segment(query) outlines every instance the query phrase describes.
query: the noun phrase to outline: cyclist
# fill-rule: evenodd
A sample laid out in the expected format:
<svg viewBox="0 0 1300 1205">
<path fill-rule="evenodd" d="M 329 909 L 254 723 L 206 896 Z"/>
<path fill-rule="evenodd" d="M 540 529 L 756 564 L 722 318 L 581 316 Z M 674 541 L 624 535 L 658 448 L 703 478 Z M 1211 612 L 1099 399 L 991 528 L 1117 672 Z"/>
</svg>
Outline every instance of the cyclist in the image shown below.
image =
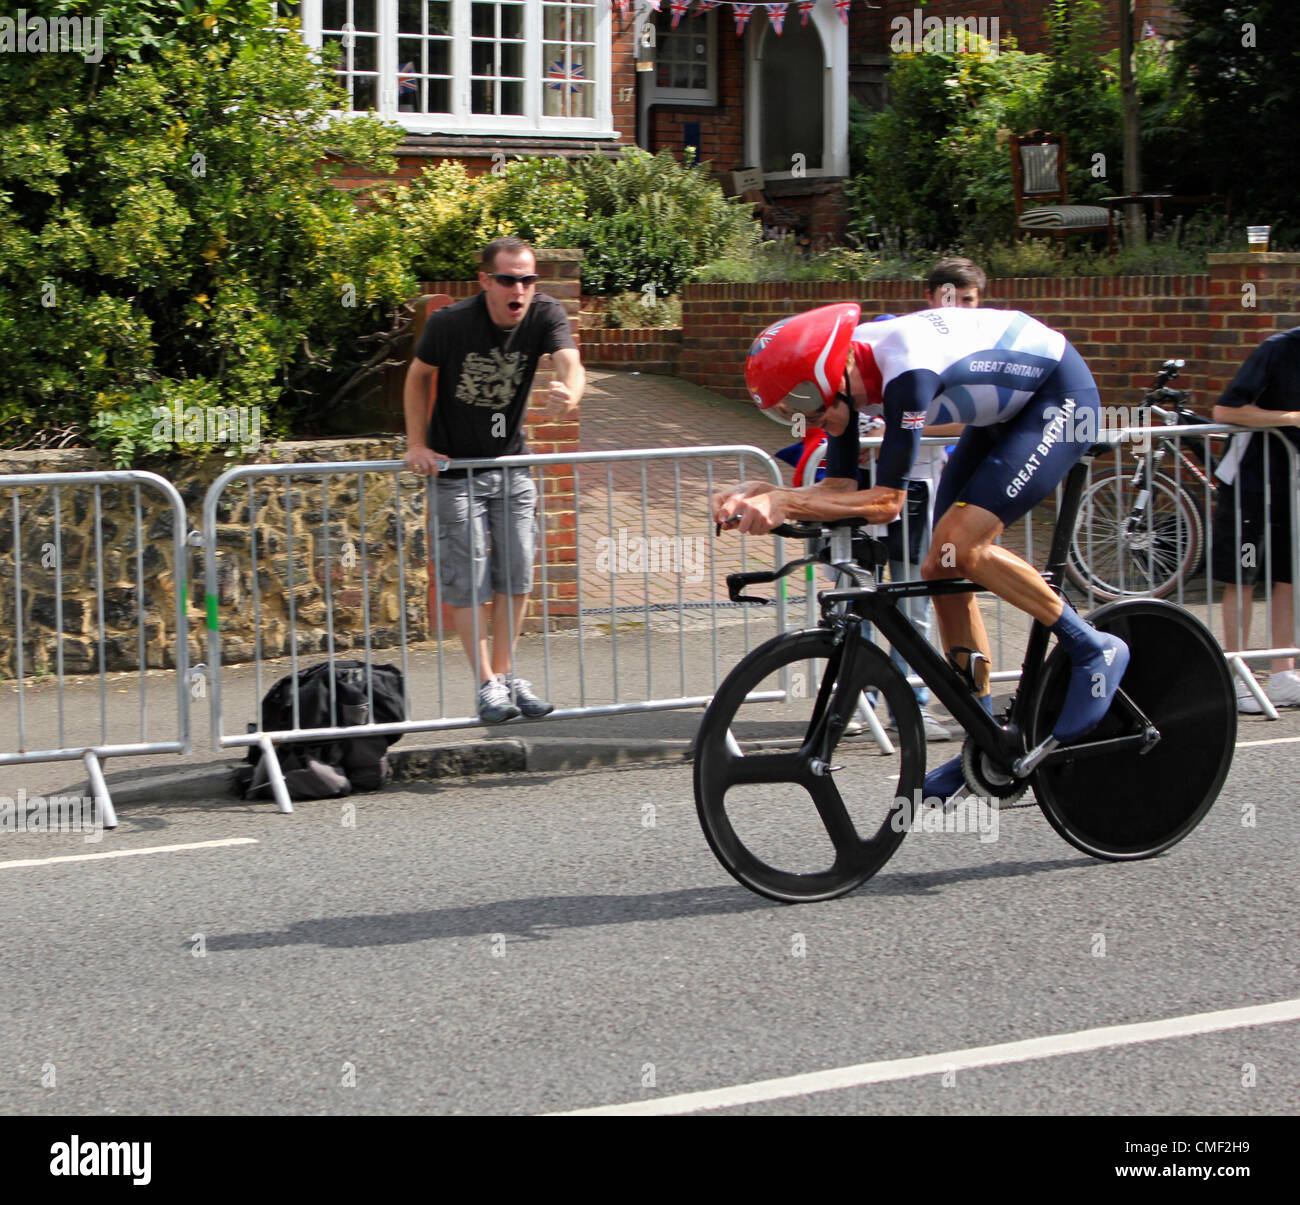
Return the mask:
<svg viewBox="0 0 1300 1205">
<path fill-rule="evenodd" d="M 828 434 L 827 475 L 822 481 L 796 489 L 749 481 L 713 494 L 713 519 L 742 532 L 764 534 L 786 520 L 862 517 L 872 523 L 889 523 L 900 514 L 907 478 L 925 425 L 956 422 L 967 424 L 939 483 L 933 540 L 921 572 L 926 579 L 966 577 L 1050 626 L 1072 661 L 1071 681 L 1052 736 L 1062 744 L 1078 740 L 1103 719 L 1128 664 L 1128 647 L 1118 638 L 1091 628 L 1023 559 L 994 543 L 1000 532 L 1050 494 L 1092 442 L 1074 439 L 1075 430 L 1097 430 L 1101 399 L 1086 364 L 1062 334 L 1017 311 L 948 308 L 927 310 L 886 321 L 861 323 L 858 304 L 828 305 L 779 321 L 758 335 L 746 360 L 746 382 L 755 403 L 824 427 Z M 989 640 L 973 594 L 934 597 L 943 646 L 991 713 Z M 851 411 L 879 405 L 885 424 L 874 488 L 858 488 L 858 428 Z M 958 757 L 927 775 L 926 795 L 948 798 L 965 785 Z"/>
</svg>

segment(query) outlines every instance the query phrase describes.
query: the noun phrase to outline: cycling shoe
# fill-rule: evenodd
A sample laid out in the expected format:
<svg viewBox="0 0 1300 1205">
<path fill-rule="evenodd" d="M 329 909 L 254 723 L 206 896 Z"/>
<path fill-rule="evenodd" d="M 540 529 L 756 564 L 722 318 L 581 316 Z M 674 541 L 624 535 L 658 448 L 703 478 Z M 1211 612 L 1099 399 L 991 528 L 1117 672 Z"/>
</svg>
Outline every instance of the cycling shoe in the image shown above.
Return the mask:
<svg viewBox="0 0 1300 1205">
<path fill-rule="evenodd" d="M 923 796 L 925 800 L 934 797 L 945 801 L 966 785 L 962 764 L 962 757 L 958 756 L 928 773 L 924 781 Z M 979 702 L 986 712 L 992 715 L 993 698 L 990 694 L 979 697 Z"/>
<path fill-rule="evenodd" d="M 933 798 L 944 801 L 966 785 L 962 767 L 962 758 L 958 756 L 927 774 L 924 782 L 923 797 L 927 801 Z"/>
<path fill-rule="evenodd" d="M 1096 646 L 1090 649 L 1073 649 L 1067 650 L 1079 658 L 1074 662 L 1064 704 L 1060 715 L 1052 731 L 1052 736 L 1061 743 L 1066 744 L 1079 740 L 1094 728 L 1104 719 L 1129 663 L 1129 648 L 1123 640 L 1104 632 L 1095 632 Z"/>
</svg>

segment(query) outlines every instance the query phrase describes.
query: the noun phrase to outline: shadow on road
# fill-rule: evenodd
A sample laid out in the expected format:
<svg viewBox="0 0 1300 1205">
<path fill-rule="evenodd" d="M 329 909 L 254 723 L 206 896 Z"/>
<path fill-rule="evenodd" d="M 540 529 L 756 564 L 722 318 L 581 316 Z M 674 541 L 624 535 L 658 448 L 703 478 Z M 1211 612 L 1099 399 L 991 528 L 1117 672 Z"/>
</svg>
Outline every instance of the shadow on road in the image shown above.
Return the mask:
<svg viewBox="0 0 1300 1205">
<path fill-rule="evenodd" d="M 333 948 L 355 948 L 503 934 L 517 940 L 549 940 L 553 933 L 605 925 L 626 924 L 763 911 L 784 907 L 738 888 L 727 886 L 631 896 L 611 894 L 536 897 L 415 912 L 328 917 L 299 921 L 282 930 L 211 936 L 206 941 L 208 951 L 264 949 L 295 945 L 314 945 Z M 1091 860 L 1080 858 L 1032 862 L 1003 862 L 988 866 L 912 874 L 882 874 L 845 899 L 823 905 L 843 907 L 870 896 L 923 896 L 936 894 L 943 887 L 971 881 L 1018 877 L 1080 867 Z"/>
</svg>

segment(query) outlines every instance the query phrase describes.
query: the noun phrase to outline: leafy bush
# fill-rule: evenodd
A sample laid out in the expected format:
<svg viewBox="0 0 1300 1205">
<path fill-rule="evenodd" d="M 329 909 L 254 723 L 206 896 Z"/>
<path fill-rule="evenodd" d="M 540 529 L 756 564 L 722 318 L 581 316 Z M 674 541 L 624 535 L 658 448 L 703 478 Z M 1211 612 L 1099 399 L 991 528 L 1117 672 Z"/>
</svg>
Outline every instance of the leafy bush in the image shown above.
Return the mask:
<svg viewBox="0 0 1300 1205">
<path fill-rule="evenodd" d="M 585 194 L 585 218 L 562 228 L 553 236 L 556 244 L 582 248 L 586 252 L 582 272 L 583 290 L 594 295 L 638 291 L 652 283 L 659 294 L 675 293 L 698 272 L 700 266 L 723 255 L 752 246 L 758 239 L 758 227 L 749 214 L 750 207 L 725 196 L 705 166 L 679 162 L 666 150 L 654 155 L 636 148 L 625 148 L 616 160 L 594 154 L 571 165 L 572 179 Z"/>
<path fill-rule="evenodd" d="M 391 317 L 413 290 L 404 234 L 389 210 L 361 210 L 332 182 L 348 163 L 388 172 L 399 133 L 368 117 L 330 125 L 326 114 L 341 103 L 333 75 L 290 28 L 275 29 L 266 0 L 229 0 L 206 11 L 185 0 L 95 3 L 85 0 L 30 0 L 30 16 L 103 15 L 105 43 L 102 61 L 91 65 L 69 54 L 0 55 L 0 297 L 0 438 L 11 445 L 81 437 L 111 452 L 117 464 L 176 445 L 153 433 L 153 406 L 262 407 L 262 430 L 312 430 L 325 420 L 342 382 L 354 380 L 373 350 L 358 343 Z M 205 445 L 180 438 L 181 450 Z"/>
<path fill-rule="evenodd" d="M 1300 202 L 1294 180 L 1296 111 L 1300 106 L 1300 82 L 1296 49 L 1300 42 L 1300 7 L 1291 0 L 1252 0 L 1227 6 L 1200 0 L 1176 0 L 1184 20 L 1173 53 L 1174 79 L 1188 106 L 1178 140 L 1169 140 L 1178 159 L 1172 179 L 1180 191 L 1232 193 L 1234 211 L 1244 222 L 1273 225 L 1272 247 L 1300 239 Z"/>
<path fill-rule="evenodd" d="M 376 207 L 393 215 L 415 247 L 413 269 L 419 280 L 446 280 L 473 279 L 478 270 L 477 252 L 487 243 L 502 235 L 516 235 L 538 246 L 556 246 L 555 231 L 582 223 L 585 210 L 584 193 L 571 179 L 567 163 L 558 157 L 537 157 L 506 162 L 498 170 L 472 177 L 460 161 L 443 160 L 436 167 L 426 168 L 410 186 L 375 200 Z"/>
<path fill-rule="evenodd" d="M 862 240 L 888 234 L 904 246 L 954 249 L 965 255 L 985 246 L 994 258 L 1006 256 L 996 245 L 1012 232 L 1014 210 L 1009 135 L 1042 129 L 1066 134 L 1069 155 L 1067 167 L 1071 202 L 1085 203 L 1122 191 L 1122 108 L 1118 52 L 1102 55 L 1099 48 L 1104 28 L 1099 0 L 1051 0 L 1045 12 L 1053 45 L 1052 55 L 1029 55 L 1003 45 L 996 59 L 984 60 L 978 52 L 899 54 L 890 73 L 891 108 L 852 124 L 855 172 L 846 188 L 853 235 Z M 1187 156 L 1190 101 L 1177 86 L 1165 44 L 1153 39 L 1136 46 L 1134 59 L 1143 137 L 1143 178 L 1148 186 L 1190 193 L 1206 192 L 1206 185 L 1187 178 L 1187 172 L 1199 170 L 1199 158 Z"/>
<path fill-rule="evenodd" d="M 900 54 L 890 73 L 891 107 L 866 120 L 862 134 L 864 167 L 846 188 L 851 214 L 850 231 L 860 239 L 885 233 L 906 244 L 938 248 L 972 235 L 972 224 L 989 231 L 999 223 L 1009 229 L 1012 204 L 1009 154 L 1001 130 L 1025 120 L 1025 113 L 1047 69 L 1043 57 L 1003 48 L 995 60 L 972 52 Z"/>
</svg>

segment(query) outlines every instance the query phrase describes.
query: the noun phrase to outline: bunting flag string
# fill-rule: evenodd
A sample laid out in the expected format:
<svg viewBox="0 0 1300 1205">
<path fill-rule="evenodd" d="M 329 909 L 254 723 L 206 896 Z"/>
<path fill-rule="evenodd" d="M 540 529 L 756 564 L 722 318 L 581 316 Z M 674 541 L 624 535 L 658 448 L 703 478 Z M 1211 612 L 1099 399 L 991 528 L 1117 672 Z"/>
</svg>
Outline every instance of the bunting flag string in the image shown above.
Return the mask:
<svg viewBox="0 0 1300 1205">
<path fill-rule="evenodd" d="M 772 29 L 779 35 L 783 32 L 785 18 L 790 4 L 794 3 L 800 15 L 800 26 L 807 26 L 809 17 L 819 0 L 668 0 L 668 9 L 671 13 L 671 28 L 676 30 L 682 17 L 688 14 L 696 16 L 729 3 L 733 11 L 736 35 L 742 35 L 755 9 L 765 10 Z M 842 22 L 848 25 L 851 0 L 833 0 L 834 6 Z M 610 0 L 611 6 L 616 5 L 621 15 L 626 19 L 634 0 Z M 664 11 L 664 0 L 636 0 L 657 13 Z"/>
</svg>

